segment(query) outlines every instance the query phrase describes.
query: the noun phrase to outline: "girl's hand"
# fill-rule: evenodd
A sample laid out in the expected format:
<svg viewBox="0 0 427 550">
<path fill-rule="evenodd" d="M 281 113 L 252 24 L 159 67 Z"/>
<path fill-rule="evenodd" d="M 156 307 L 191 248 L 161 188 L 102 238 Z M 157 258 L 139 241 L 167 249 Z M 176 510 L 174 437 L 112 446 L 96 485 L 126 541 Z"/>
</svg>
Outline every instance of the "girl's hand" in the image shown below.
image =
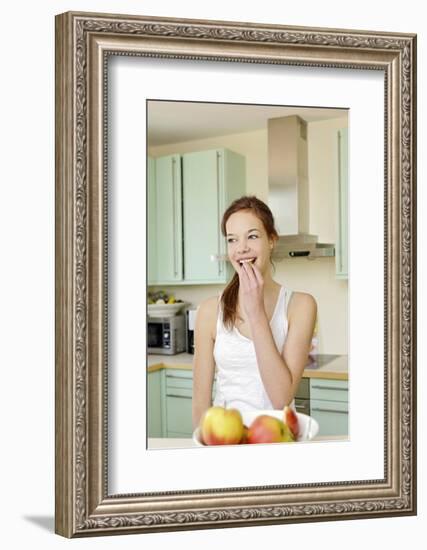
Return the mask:
<svg viewBox="0 0 427 550">
<path fill-rule="evenodd" d="M 250 321 L 258 320 L 261 315 L 265 315 L 264 298 L 264 281 L 258 268 L 253 264 L 244 262 L 238 273 L 239 277 L 242 303 L 242 307 Z"/>
</svg>

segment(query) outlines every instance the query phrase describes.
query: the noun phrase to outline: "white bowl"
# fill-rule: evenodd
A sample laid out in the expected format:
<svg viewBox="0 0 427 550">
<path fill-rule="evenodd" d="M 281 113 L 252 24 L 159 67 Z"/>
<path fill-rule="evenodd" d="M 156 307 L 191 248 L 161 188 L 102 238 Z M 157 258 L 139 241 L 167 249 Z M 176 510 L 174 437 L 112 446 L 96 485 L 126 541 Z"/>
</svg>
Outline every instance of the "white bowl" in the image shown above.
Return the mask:
<svg viewBox="0 0 427 550">
<path fill-rule="evenodd" d="M 148 304 L 148 316 L 153 318 L 168 317 L 172 317 L 176 315 L 181 309 L 188 305 L 188 302 L 179 302 L 172 304 Z"/>
<path fill-rule="evenodd" d="M 297 438 L 297 442 L 304 441 L 308 441 L 314 438 L 319 431 L 319 425 L 317 421 L 310 416 L 296 412 L 299 425 L 299 435 Z M 257 416 L 264 415 L 273 416 L 283 421 L 283 410 L 252 410 L 250 411 L 241 411 L 244 424 L 249 427 L 250 425 Z M 200 437 L 200 428 L 198 427 L 194 430 L 192 439 L 197 446 L 205 446 Z"/>
</svg>

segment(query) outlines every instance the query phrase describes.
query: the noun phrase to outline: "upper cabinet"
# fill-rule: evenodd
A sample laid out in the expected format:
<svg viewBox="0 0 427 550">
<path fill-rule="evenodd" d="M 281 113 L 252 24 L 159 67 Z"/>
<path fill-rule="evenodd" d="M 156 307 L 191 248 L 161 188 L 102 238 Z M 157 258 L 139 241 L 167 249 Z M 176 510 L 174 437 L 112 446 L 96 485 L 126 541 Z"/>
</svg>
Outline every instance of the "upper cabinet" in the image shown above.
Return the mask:
<svg viewBox="0 0 427 550">
<path fill-rule="evenodd" d="M 182 180 L 181 159 L 179 155 L 171 155 L 155 159 L 155 182 L 156 202 L 155 209 L 156 225 L 155 234 L 149 234 L 149 240 L 156 249 L 157 262 L 156 277 L 152 282 L 158 281 L 162 282 L 175 283 L 183 280 L 183 244 L 182 221 Z"/>
<path fill-rule="evenodd" d="M 150 274 L 156 272 L 155 277 L 148 281 L 152 284 L 198 284 L 227 283 L 232 273 L 232 267 L 221 258 L 226 253 L 225 240 L 221 233 L 220 226 L 223 213 L 232 201 L 245 194 L 245 157 L 225 149 L 218 149 L 157 158 L 150 166 L 154 173 L 155 189 L 150 191 L 156 194 L 156 204 L 149 197 L 148 206 L 155 208 L 156 230 L 153 235 L 153 225 L 149 225 L 148 232 L 149 251 L 155 247 L 157 259 L 149 255 L 148 260 L 156 263 L 156 270 L 148 270 Z"/>
<path fill-rule="evenodd" d="M 222 149 L 187 154 L 183 154 L 183 207 L 184 239 L 185 244 L 184 253 L 184 272 L 186 281 L 196 283 L 223 282 L 228 280 L 230 265 L 220 258 L 226 253 L 225 240 L 221 233 L 220 226 L 223 213 L 233 200 L 245 194 L 245 169 L 244 158 L 230 151 Z"/>
<path fill-rule="evenodd" d="M 155 173 L 155 160 L 151 158 L 148 158 L 148 163 L 147 170 L 148 174 L 147 183 L 147 224 L 149 237 L 147 240 L 147 272 L 148 284 L 150 284 L 156 280 L 157 276 L 157 266 L 156 245 L 152 238 L 149 238 L 156 234 L 156 196 Z"/>
<path fill-rule="evenodd" d="M 336 277 L 340 279 L 348 279 L 348 129 L 343 129 L 338 131 L 338 208 L 337 231 L 336 254 Z"/>
</svg>

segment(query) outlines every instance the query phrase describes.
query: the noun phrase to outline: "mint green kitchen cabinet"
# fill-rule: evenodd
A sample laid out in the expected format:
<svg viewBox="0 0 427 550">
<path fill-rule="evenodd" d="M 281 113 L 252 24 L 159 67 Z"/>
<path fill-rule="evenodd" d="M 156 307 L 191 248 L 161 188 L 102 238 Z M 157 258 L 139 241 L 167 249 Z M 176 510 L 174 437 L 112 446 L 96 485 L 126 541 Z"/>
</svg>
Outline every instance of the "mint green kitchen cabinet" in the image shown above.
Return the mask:
<svg viewBox="0 0 427 550">
<path fill-rule="evenodd" d="M 192 422 L 192 395 L 193 375 L 192 370 L 178 369 L 166 369 L 158 372 L 163 372 L 163 377 L 161 380 L 161 401 L 162 433 L 161 437 L 172 438 L 191 438 L 193 433 Z M 215 390 L 215 385 L 214 383 L 212 396 L 214 396 Z"/>
<path fill-rule="evenodd" d="M 165 375 L 163 369 L 148 373 L 148 378 L 147 399 L 148 405 L 147 409 L 148 419 L 148 437 L 163 437 L 162 399 L 162 379 Z"/>
<path fill-rule="evenodd" d="M 338 131 L 338 209 L 336 253 L 336 277 L 339 279 L 348 279 L 348 129 L 343 129 Z"/>
<path fill-rule="evenodd" d="M 148 187 L 147 198 L 147 225 L 148 229 L 147 248 L 147 272 L 148 284 L 153 284 L 157 279 L 157 248 L 155 236 L 157 232 L 156 225 L 156 219 L 157 201 L 156 199 L 155 160 L 149 156 L 147 174 L 148 178 L 147 183 Z"/>
<path fill-rule="evenodd" d="M 211 284 L 226 283 L 231 278 L 233 270 L 230 264 L 221 258 L 226 252 L 226 243 L 220 229 L 222 215 L 231 202 L 246 193 L 245 174 L 245 160 L 243 156 L 226 149 L 210 150 L 156 158 L 154 164 L 149 166 L 154 175 L 154 189 L 149 188 L 149 193 L 154 193 L 155 199 L 150 196 L 147 203 L 155 209 L 155 223 L 149 224 L 148 231 L 149 250 L 156 249 L 156 271 L 148 282 L 152 284 Z"/>
<path fill-rule="evenodd" d="M 155 283 L 165 284 L 183 281 L 183 242 L 182 219 L 182 191 L 181 168 L 181 159 L 179 155 L 170 155 L 155 159 L 155 194 L 156 198 L 155 211 L 155 234 L 149 233 L 149 242 L 154 243 L 157 258 Z"/>
<path fill-rule="evenodd" d="M 325 436 L 332 435 L 348 435 L 348 381 L 341 380 L 321 379 L 310 378 L 310 414 L 319 424 L 319 435 Z"/>
<path fill-rule="evenodd" d="M 195 284 L 206 283 L 225 283 L 231 278 L 232 268 L 230 264 L 220 258 L 227 253 L 225 239 L 222 235 L 220 228 L 222 216 L 227 207 L 236 199 L 245 194 L 245 160 L 243 156 L 225 149 L 218 149 L 184 154 L 182 158 L 183 166 L 183 198 L 184 254 L 184 277 L 186 282 Z"/>
<path fill-rule="evenodd" d="M 166 369 L 165 374 L 165 395 L 164 404 L 165 426 L 164 437 L 191 437 L 193 432 L 192 427 L 192 370 Z"/>
</svg>

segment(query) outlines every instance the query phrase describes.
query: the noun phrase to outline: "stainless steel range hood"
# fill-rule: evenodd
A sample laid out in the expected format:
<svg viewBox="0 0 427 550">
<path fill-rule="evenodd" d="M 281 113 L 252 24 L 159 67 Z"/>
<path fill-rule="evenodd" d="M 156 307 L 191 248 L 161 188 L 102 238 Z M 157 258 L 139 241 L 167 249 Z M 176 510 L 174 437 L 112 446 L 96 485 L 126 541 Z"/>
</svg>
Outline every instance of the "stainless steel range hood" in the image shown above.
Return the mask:
<svg viewBox="0 0 427 550">
<path fill-rule="evenodd" d="M 334 245 L 329 243 L 319 243 L 316 235 L 309 234 L 309 206 L 308 167 L 307 123 L 298 116 L 293 116 L 274 118 L 268 120 L 268 165 L 269 193 L 268 204 L 274 216 L 280 237 L 274 249 L 273 259 L 280 260 L 285 258 L 302 257 L 314 258 L 335 255 Z"/>
</svg>

